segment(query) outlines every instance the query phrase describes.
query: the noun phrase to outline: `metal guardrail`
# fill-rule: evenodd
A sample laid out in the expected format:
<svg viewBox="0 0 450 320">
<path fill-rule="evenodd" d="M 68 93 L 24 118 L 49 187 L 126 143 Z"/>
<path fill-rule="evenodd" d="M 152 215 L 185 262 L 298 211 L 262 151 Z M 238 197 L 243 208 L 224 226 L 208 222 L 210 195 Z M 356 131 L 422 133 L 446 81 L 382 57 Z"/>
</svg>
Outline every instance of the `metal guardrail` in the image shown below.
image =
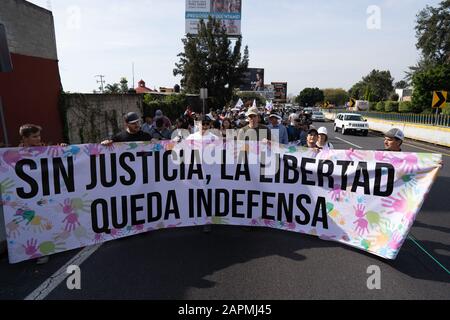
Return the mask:
<svg viewBox="0 0 450 320">
<path fill-rule="evenodd" d="M 446 127 L 450 127 L 450 115 L 440 114 L 423 114 L 401 113 L 389 113 L 366 111 L 350 111 L 343 109 L 323 109 L 322 111 L 326 112 L 335 113 L 339 113 L 348 112 L 360 114 L 364 117 L 373 118 L 382 120 L 402 122 L 420 124 L 435 126 Z"/>
</svg>

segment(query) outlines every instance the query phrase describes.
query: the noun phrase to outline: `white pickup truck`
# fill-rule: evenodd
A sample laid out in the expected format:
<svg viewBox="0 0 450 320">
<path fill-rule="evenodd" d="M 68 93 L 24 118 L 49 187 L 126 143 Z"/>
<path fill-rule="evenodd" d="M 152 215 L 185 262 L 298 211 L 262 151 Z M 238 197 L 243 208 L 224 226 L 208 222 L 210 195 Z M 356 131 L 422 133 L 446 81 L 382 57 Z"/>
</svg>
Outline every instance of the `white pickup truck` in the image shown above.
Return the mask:
<svg viewBox="0 0 450 320">
<path fill-rule="evenodd" d="M 343 135 L 352 132 L 360 133 L 364 136 L 367 136 L 369 128 L 367 121 L 361 115 L 352 113 L 339 113 L 336 117 L 334 124 L 334 130 L 336 133 L 339 129 Z"/>
</svg>

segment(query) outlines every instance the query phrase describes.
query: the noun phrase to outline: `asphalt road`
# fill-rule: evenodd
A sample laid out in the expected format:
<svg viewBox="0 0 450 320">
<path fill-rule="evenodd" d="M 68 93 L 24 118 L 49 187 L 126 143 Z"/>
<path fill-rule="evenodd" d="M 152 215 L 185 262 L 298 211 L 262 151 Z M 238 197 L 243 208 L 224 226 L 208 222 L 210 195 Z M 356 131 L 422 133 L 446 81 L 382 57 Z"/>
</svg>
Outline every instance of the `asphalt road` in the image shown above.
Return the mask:
<svg viewBox="0 0 450 320">
<path fill-rule="evenodd" d="M 224 226 L 213 226 L 213 232 L 205 235 L 199 227 L 163 230 L 105 243 L 81 264 L 81 290 L 68 290 L 64 280 L 43 298 L 48 299 L 230 299 L 437 299 L 450 299 L 450 275 L 422 250 L 419 245 L 448 269 L 450 269 L 450 172 L 450 149 L 407 140 L 403 147 L 403 151 L 422 152 L 434 152 L 443 154 L 444 165 L 415 222 L 411 233 L 419 242 L 407 240 L 395 261 L 388 261 L 336 243 L 321 240 L 315 237 L 268 229 L 248 230 L 242 227 Z M 75 250 L 51 256 L 48 264 L 39 266 L 31 261 L 9 266 L 6 256 L 0 257 L 0 299 L 24 299 L 81 250 Z M 336 149 L 359 148 L 371 150 L 383 148 L 383 137 L 371 132 L 368 137 L 344 135 L 332 132 L 332 123 L 326 123 L 332 142 Z M 367 267 L 377 265 L 381 270 L 381 290 L 371 290 L 367 289 Z"/>
</svg>

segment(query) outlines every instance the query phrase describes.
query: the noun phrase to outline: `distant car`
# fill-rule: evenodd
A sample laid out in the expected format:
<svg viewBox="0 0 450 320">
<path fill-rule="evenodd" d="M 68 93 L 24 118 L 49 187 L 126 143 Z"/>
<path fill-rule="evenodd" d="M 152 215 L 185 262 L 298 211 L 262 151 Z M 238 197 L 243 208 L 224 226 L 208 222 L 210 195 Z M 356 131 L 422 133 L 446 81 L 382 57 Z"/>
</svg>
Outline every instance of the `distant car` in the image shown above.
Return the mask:
<svg viewBox="0 0 450 320">
<path fill-rule="evenodd" d="M 360 133 L 364 136 L 367 136 L 369 128 L 367 121 L 361 115 L 352 113 L 339 113 L 336 117 L 334 124 L 334 131 L 337 132 L 340 130 L 343 135 L 352 132 Z"/>
<path fill-rule="evenodd" d="M 312 114 L 312 118 L 311 116 L 312 121 L 320 121 L 324 122 L 325 121 L 325 117 L 323 113 L 319 111 L 314 111 Z"/>
<path fill-rule="evenodd" d="M 313 108 L 309 107 L 305 107 L 303 110 L 304 113 L 307 114 L 312 114 L 313 110 Z"/>
</svg>

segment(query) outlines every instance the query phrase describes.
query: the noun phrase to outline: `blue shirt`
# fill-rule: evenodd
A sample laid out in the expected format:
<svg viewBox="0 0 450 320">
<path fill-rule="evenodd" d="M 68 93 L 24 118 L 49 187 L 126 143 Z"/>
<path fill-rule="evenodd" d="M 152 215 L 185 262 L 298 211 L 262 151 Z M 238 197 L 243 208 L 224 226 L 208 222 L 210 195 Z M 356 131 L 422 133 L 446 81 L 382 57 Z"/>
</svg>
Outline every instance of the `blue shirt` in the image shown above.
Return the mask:
<svg viewBox="0 0 450 320">
<path fill-rule="evenodd" d="M 271 124 L 267 127 L 271 130 L 278 130 L 279 138 L 279 143 L 284 144 L 288 144 L 289 140 L 288 138 L 288 134 L 287 130 L 285 126 L 280 124 L 276 126 L 274 126 Z"/>
</svg>

